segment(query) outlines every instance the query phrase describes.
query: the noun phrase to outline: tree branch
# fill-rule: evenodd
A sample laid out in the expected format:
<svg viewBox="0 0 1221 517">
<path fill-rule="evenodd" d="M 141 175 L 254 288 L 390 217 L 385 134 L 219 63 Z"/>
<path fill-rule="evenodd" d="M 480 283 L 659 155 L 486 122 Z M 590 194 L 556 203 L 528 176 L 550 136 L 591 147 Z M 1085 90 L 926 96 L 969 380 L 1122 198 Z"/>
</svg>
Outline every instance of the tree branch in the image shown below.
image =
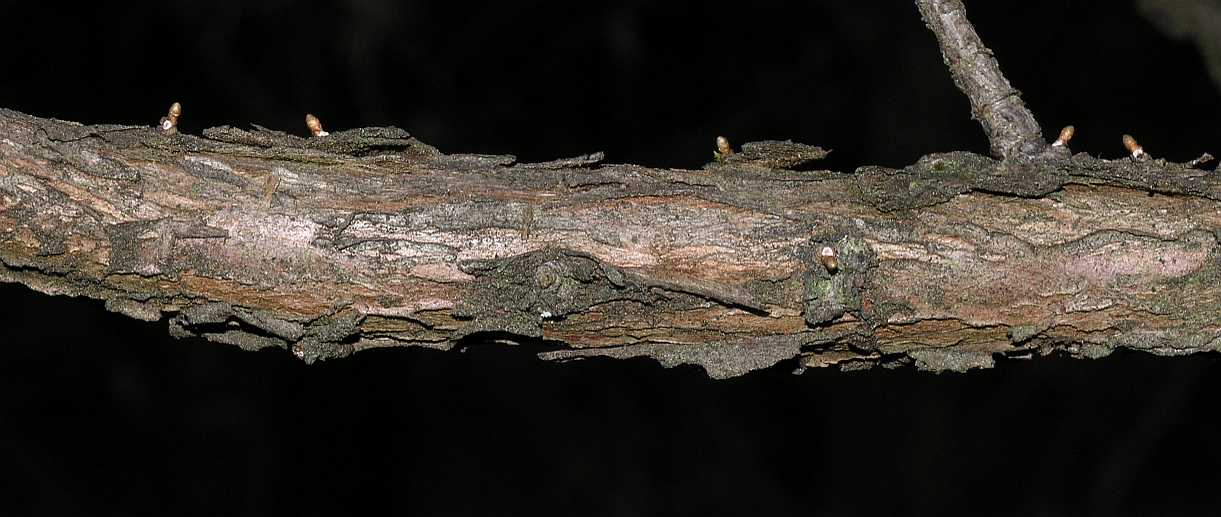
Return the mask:
<svg viewBox="0 0 1221 517">
<path fill-rule="evenodd" d="M 1022 102 L 1018 91 L 1012 87 L 1001 71 L 998 62 L 981 40 L 968 20 L 961 0 L 916 0 L 917 6 L 927 26 L 936 36 L 945 64 L 949 68 L 955 84 L 969 98 L 973 118 L 980 122 L 988 138 L 993 156 L 1008 158 L 1039 155 L 1048 149 L 1038 122 Z"/>
<path fill-rule="evenodd" d="M 1060 351 L 1093 358 L 1123 346 L 1172 355 L 1221 348 L 1221 178 L 1163 160 L 1099 160 L 1080 154 L 1071 159 L 1000 161 L 965 153 L 934 154 L 903 170 L 864 166 L 854 174 L 788 170 L 825 153 L 818 148 L 782 142 L 756 143 L 700 171 L 599 164 L 600 154 L 539 164 L 517 164 L 512 156 L 444 154 L 395 128 L 366 128 L 305 139 L 273 131 L 212 128 L 199 137 L 128 126 L 85 126 L 0 110 L 0 278 L 45 292 L 98 298 L 111 310 L 149 321 L 167 317 L 172 335 L 197 336 L 250 349 L 283 348 L 310 362 L 384 346 L 458 347 L 473 340 L 528 343 L 545 359 L 564 360 L 594 355 L 653 357 L 666 364 L 695 363 L 721 378 L 788 361 L 795 367 L 837 365 L 848 368 L 912 363 L 933 370 L 990 366 L 997 357 L 1020 358 Z M 835 254 L 834 268 L 823 254 L 827 247 Z"/>
</svg>

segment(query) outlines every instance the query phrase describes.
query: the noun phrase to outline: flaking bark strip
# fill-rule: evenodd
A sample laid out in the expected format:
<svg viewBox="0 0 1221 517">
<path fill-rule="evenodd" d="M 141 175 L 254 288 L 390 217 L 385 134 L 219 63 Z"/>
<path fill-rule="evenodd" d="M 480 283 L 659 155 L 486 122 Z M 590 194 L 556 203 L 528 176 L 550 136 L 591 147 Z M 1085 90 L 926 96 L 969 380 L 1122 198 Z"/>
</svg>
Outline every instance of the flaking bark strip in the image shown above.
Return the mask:
<svg viewBox="0 0 1221 517">
<path fill-rule="evenodd" d="M 924 349 L 910 352 L 907 354 L 914 359 L 917 367 L 922 370 L 930 371 L 939 373 L 948 371 L 961 373 L 971 369 L 990 368 L 995 365 L 994 359 L 990 353 L 937 349 Z"/>
<path fill-rule="evenodd" d="M 595 305 L 628 300 L 647 305 L 666 305 L 689 308 L 696 306 L 695 298 L 705 299 L 730 307 L 742 308 L 760 314 L 766 314 L 765 307 L 746 290 L 707 282 L 658 279 L 606 265 L 584 253 L 550 249 L 498 260 L 470 262 L 462 265 L 463 271 L 477 276 L 453 315 L 472 322 L 456 333 L 455 339 L 477 332 L 499 330 L 535 338 L 542 337 L 542 321 L 579 313 Z M 681 295 L 678 299 L 658 295 L 653 289 Z"/>
<path fill-rule="evenodd" d="M 431 161 L 432 165 L 442 168 L 447 168 L 459 171 L 473 171 L 506 168 L 516 163 L 516 157 L 512 155 L 466 154 L 451 154 L 436 158 Z"/>
<path fill-rule="evenodd" d="M 470 322 L 456 332 L 453 340 L 479 332 L 500 331 L 536 338 L 542 337 L 542 320 L 549 318 L 560 318 L 612 300 L 633 300 L 649 305 L 657 300 L 642 288 L 627 282 L 619 286 L 609 280 L 598 260 L 588 255 L 549 249 L 502 259 L 471 261 L 460 264 L 462 271 L 477 276 L 453 311 L 454 317 Z M 624 275 L 613 275 L 617 281 Z"/>
<path fill-rule="evenodd" d="M 737 167 L 771 169 L 792 169 L 826 157 L 831 152 L 820 147 L 798 143 L 787 141 L 771 141 L 749 142 L 743 145 L 741 151 L 730 155 L 722 160 L 707 164 L 704 168 L 712 170 Z"/>
<path fill-rule="evenodd" d="M 353 344 L 361 335 L 360 326 L 366 316 L 360 311 L 350 308 L 342 308 L 334 312 L 323 316 L 309 323 L 301 340 L 291 345 L 291 350 L 295 356 L 308 364 L 318 361 L 347 357 L 354 352 Z"/>
<path fill-rule="evenodd" d="M 203 130 L 202 138 L 190 135 L 154 136 L 146 144 L 155 149 L 178 153 L 208 153 L 323 164 L 343 163 L 342 157 L 382 158 L 411 163 L 429 162 L 445 156 L 436 149 L 410 136 L 406 131 L 392 127 L 373 127 L 334 132 L 325 138 L 306 138 L 263 128 L 250 131 L 229 126 L 221 126 Z"/>
<path fill-rule="evenodd" d="M 326 138 L 308 138 L 258 127 L 254 132 L 229 126 L 206 128 L 202 133 L 203 137 L 213 141 L 265 148 L 279 147 L 316 150 L 351 156 L 363 156 L 376 151 L 402 151 L 413 147 L 417 142 L 407 131 L 394 127 L 372 127 L 333 132 Z"/>
<path fill-rule="evenodd" d="M 554 160 L 545 162 L 520 164 L 523 167 L 528 168 L 551 169 L 585 168 L 594 166 L 603 161 L 605 157 L 604 152 L 597 152 L 573 157 Z"/>
<path fill-rule="evenodd" d="M 647 343 L 605 348 L 571 349 L 556 350 L 539 353 L 539 357 L 544 360 L 561 362 L 592 357 L 609 357 L 623 359 L 642 357 L 652 358 L 667 368 L 688 365 L 701 366 L 712 379 L 722 379 L 740 376 L 757 370 L 771 367 L 799 356 L 802 343 L 800 336 L 766 336 L 733 341 L 698 344 L 679 344 Z"/>
<path fill-rule="evenodd" d="M 966 152 L 953 152 L 927 155 L 912 165 L 898 170 L 874 166 L 859 167 L 855 178 L 857 193 L 862 200 L 886 212 L 916 209 L 938 205 L 965 193 L 976 192 L 1027 198 L 1043 197 L 1070 184 L 1113 185 L 1150 190 L 1159 193 L 1221 199 L 1221 177 L 1193 168 L 1186 164 L 1157 160 L 1138 161 L 1126 159 L 1104 160 L 1081 154 L 1074 156 L 1070 161 L 1041 157 L 1012 159 L 1000 161 Z"/>
<path fill-rule="evenodd" d="M 258 350 L 269 347 L 290 348 L 301 359 L 308 363 L 323 359 L 343 357 L 352 354 L 351 339 L 360 335 L 360 325 L 366 316 L 362 313 L 347 307 L 318 318 L 306 324 L 281 318 L 266 311 L 249 309 L 218 302 L 212 302 L 185 306 L 170 321 L 171 335 L 180 338 L 196 336 L 238 346 L 247 350 Z"/>
<path fill-rule="evenodd" d="M 659 289 L 676 293 L 680 293 L 697 296 L 728 307 L 735 307 L 745 309 L 756 313 L 767 314 L 763 303 L 755 298 L 748 290 L 736 287 L 707 281 L 675 279 L 660 279 L 632 272 L 625 272 L 626 277 L 631 279 L 634 284 L 641 286 Z"/>
<path fill-rule="evenodd" d="M 234 314 L 232 306 L 222 302 L 208 302 L 184 307 L 172 320 L 181 325 L 184 329 L 208 325 L 217 325 L 226 323 Z"/>
<path fill-rule="evenodd" d="M 205 332 L 198 336 L 208 340 L 230 345 L 240 348 L 247 351 L 257 351 L 269 348 L 284 348 L 286 345 L 283 340 L 240 330 L 227 330 L 219 332 Z"/>
<path fill-rule="evenodd" d="M 161 312 L 155 304 L 147 304 L 132 300 L 123 298 L 110 298 L 105 301 L 104 307 L 111 312 L 116 312 L 138 320 L 151 322 L 160 320 L 161 316 Z"/>
<path fill-rule="evenodd" d="M 233 316 L 247 324 L 290 342 L 298 341 L 306 335 L 306 326 L 302 323 L 281 318 L 267 311 L 257 310 L 252 310 L 245 308 L 238 307 L 233 309 Z"/>
</svg>

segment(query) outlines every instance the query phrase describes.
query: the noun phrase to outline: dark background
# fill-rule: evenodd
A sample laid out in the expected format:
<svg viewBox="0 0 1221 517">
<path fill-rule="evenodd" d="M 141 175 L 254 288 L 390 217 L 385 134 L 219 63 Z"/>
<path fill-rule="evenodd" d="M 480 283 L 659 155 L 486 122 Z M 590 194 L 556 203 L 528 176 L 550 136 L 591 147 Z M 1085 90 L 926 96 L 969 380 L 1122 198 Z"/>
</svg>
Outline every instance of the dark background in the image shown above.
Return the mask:
<svg viewBox="0 0 1221 517">
<path fill-rule="evenodd" d="M 791 363 L 728 381 L 711 381 L 695 366 L 666 370 L 647 359 L 544 364 L 525 351 L 485 343 L 449 353 L 410 349 L 367 351 L 345 360 L 305 367 L 286 352 L 247 353 L 224 345 L 168 338 L 165 323 L 142 323 L 104 311 L 97 301 L 50 297 L 7 283 L 0 290 L 0 515 L 346 514 L 376 508 L 430 515 L 912 514 L 968 513 L 1023 515 L 1214 514 L 1221 438 L 1214 394 L 1221 392 L 1221 370 L 1215 354 L 1171 359 L 1124 352 L 1095 362 L 1058 357 L 1003 363 L 990 371 L 936 375 L 908 370 L 855 373 L 815 370 L 794 377 Z M 603 150 L 611 161 L 694 168 L 710 158 L 713 137 L 722 133 L 736 142 L 788 138 L 835 149 L 824 166 L 845 172 L 866 164 L 902 166 L 931 151 L 987 151 L 986 142 L 940 61 L 933 38 L 909 1 L 873 2 L 505 2 L 489 5 L 361 0 L 330 3 L 281 0 L 262 2 L 0 3 L 0 106 L 38 115 L 94 123 L 154 124 L 173 100 L 185 106 L 180 129 L 191 134 L 214 125 L 254 123 L 304 134 L 303 113 L 317 113 L 329 129 L 393 124 L 448 152 L 511 153 L 523 160 L 543 160 Z M 1133 133 L 1154 156 L 1183 160 L 1220 149 L 1216 128 L 1221 100 L 1194 46 L 1165 38 L 1127 2 L 969 2 L 971 18 L 1049 134 L 1070 122 L 1079 128 L 1072 148 L 1106 157 L 1121 157 L 1120 133 Z"/>
</svg>

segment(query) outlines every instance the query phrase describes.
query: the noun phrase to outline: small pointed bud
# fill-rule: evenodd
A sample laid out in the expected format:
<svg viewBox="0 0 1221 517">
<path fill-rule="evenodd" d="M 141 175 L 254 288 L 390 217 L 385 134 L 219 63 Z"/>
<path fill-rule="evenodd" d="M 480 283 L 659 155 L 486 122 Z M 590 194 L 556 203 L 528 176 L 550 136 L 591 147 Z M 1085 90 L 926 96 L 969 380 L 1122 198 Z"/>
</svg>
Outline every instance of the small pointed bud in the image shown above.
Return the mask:
<svg viewBox="0 0 1221 517">
<path fill-rule="evenodd" d="M 829 246 L 824 246 L 818 254 L 818 260 L 826 269 L 829 273 L 834 274 L 838 271 L 838 256 L 834 249 Z"/>
<path fill-rule="evenodd" d="M 1131 158 L 1139 160 L 1147 159 L 1150 156 L 1144 151 L 1142 146 L 1130 135 L 1124 134 L 1122 138 L 1123 145 L 1130 154 Z"/>
<path fill-rule="evenodd" d="M 318 137 L 324 137 L 329 135 L 329 132 L 324 131 L 320 120 L 312 114 L 306 114 L 305 120 L 307 127 L 313 136 Z"/>
<path fill-rule="evenodd" d="M 734 152 L 727 138 L 723 136 L 718 136 L 716 139 L 716 150 L 719 155 L 723 157 L 727 157 L 733 154 Z"/>
<path fill-rule="evenodd" d="M 729 145 L 729 138 L 721 137 L 717 137 L 717 149 L 712 151 L 712 157 L 718 161 L 723 161 L 730 156 L 734 154 L 734 148 Z"/>
<path fill-rule="evenodd" d="M 1061 130 L 1057 139 L 1052 144 L 1053 147 L 1067 147 L 1067 146 L 1075 134 L 1075 127 L 1071 125 L 1067 125 Z"/>
<path fill-rule="evenodd" d="M 173 102 L 169 108 L 166 116 L 161 118 L 158 125 L 158 129 L 162 132 L 168 134 L 173 134 L 177 132 L 178 121 L 181 114 L 181 105 L 177 102 Z"/>
</svg>

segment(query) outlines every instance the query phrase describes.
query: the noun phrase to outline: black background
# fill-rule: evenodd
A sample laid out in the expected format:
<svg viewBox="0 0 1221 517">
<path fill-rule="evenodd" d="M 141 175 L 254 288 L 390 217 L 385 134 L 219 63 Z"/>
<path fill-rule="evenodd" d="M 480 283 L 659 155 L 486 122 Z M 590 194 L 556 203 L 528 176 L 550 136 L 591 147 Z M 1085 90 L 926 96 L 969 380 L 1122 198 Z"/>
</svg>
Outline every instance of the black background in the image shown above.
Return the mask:
<svg viewBox="0 0 1221 517">
<path fill-rule="evenodd" d="M 369 509 L 409 510 L 424 515 L 910 514 L 967 513 L 1022 515 L 1214 514 L 1221 443 L 1214 393 L 1221 392 L 1221 369 L 1214 354 L 1171 359 L 1124 352 L 1096 362 L 1057 357 L 1002 364 L 990 371 L 936 375 L 906 370 L 846 374 L 822 369 L 794 377 L 791 364 L 726 381 L 709 381 L 698 367 L 663 368 L 645 359 L 544 364 L 524 350 L 488 344 L 448 353 L 409 349 L 370 351 L 339 361 L 306 367 L 284 351 L 251 353 L 203 341 L 170 339 L 164 323 L 143 323 L 105 312 L 97 301 L 44 296 L 15 285 L 0 286 L 0 514 L 347 514 Z M 709 159 L 714 135 L 725 134 L 735 142 L 788 138 L 835 149 L 824 166 L 846 172 L 864 164 L 904 165 L 929 152 L 988 149 L 911 2 L 531 2 L 476 4 L 363 0 L 330 3 L 281 0 L 243 3 L 101 2 L 78 5 L 5 2 L 0 26 L 0 105 L 36 115 L 93 123 L 154 124 L 171 101 L 183 102 L 182 131 L 254 123 L 304 134 L 303 113 L 317 113 L 329 129 L 395 124 L 447 152 L 513 153 L 525 162 L 604 150 L 611 161 L 691 168 Z M 1118 135 L 1132 132 L 1154 156 L 1186 160 L 1218 147 L 1216 126 L 1221 100 L 1194 47 L 1165 38 L 1127 2 L 969 2 L 971 18 L 1051 137 L 1062 124 L 1077 125 L 1073 149 L 1109 158 L 1123 155 Z"/>
</svg>

